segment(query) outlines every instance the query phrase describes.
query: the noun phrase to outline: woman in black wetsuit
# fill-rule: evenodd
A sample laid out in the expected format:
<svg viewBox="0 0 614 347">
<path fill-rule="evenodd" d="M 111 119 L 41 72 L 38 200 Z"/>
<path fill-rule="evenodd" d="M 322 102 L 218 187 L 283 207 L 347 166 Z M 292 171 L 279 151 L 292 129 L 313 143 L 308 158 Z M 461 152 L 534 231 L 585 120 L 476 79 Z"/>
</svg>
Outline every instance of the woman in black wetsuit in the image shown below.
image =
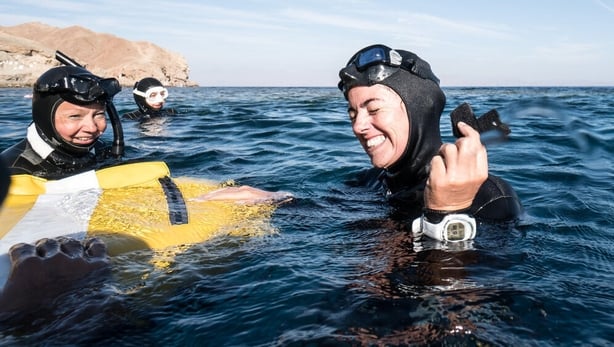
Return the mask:
<svg viewBox="0 0 614 347">
<path fill-rule="evenodd" d="M 58 180 L 113 164 L 121 164 L 120 157 L 123 146 L 123 140 L 112 98 L 122 89 L 115 78 L 103 79 L 78 66 L 62 66 L 52 68 L 40 76 L 33 86 L 32 111 L 33 122 L 28 126 L 26 138 L 0 153 L 0 204 L 10 189 L 11 175 L 30 175 L 52 180 Z M 6 283 L 0 283 L 0 323 L 8 317 L 31 310 L 38 313 L 42 304 L 52 301 L 56 296 L 74 285 L 84 286 L 81 280 L 95 273 L 107 275 L 110 267 L 110 261 L 106 246 L 100 239 L 90 238 L 80 241 L 67 237 L 43 238 L 34 244 L 18 243 L 12 246 L 9 251 L 11 266 Z M 201 201 L 213 200 L 234 201 L 241 203 L 251 203 L 269 201 L 285 201 L 291 198 L 290 194 L 270 192 L 247 186 L 221 188 L 197 197 Z M 116 137 L 111 146 L 106 146 L 100 139 L 107 126 L 105 110 L 110 113 Z"/>
<path fill-rule="evenodd" d="M 165 101 L 168 96 L 168 91 L 159 80 L 151 77 L 146 77 L 135 83 L 133 91 L 133 96 L 138 108 L 138 110 L 126 113 L 122 117 L 125 119 L 143 121 L 154 118 L 163 117 L 176 114 L 176 110 L 172 108 L 164 108 Z"/>
<path fill-rule="evenodd" d="M 5 174 L 15 175 L 26 174 L 49 179 L 59 179 L 97 168 L 108 159 L 116 160 L 111 147 L 107 147 L 99 138 L 106 129 L 105 108 L 112 98 L 121 88 L 116 79 L 103 79 L 80 67 L 62 66 L 48 70 L 34 83 L 32 105 L 32 122 L 28 128 L 26 138 L 0 153 L 0 160 L 3 167 L 1 198 L 7 192 L 11 179 Z M 11 266 L 6 283 L 0 283 L 0 321 L 13 319 L 20 314 L 39 311 L 41 306 L 48 303 L 61 293 L 76 285 L 83 285 L 81 280 L 95 273 L 105 275 L 109 269 L 110 263 L 105 244 L 97 238 L 90 238 L 80 241 L 67 237 L 41 239 L 34 244 L 20 243 L 14 245 L 9 249 Z"/>
<path fill-rule="evenodd" d="M 521 211 L 521 205 L 512 187 L 499 177 L 489 175 L 486 150 L 480 141 L 479 133 L 465 123 L 458 123 L 458 129 L 464 136 L 458 139 L 455 144 L 442 144 L 439 125 L 445 102 L 445 96 L 439 85 L 439 80 L 432 72 L 429 64 L 411 52 L 392 49 L 383 45 L 374 45 L 365 48 L 356 53 L 339 73 L 340 81 L 338 86 L 348 101 L 348 112 L 352 122 L 353 132 L 371 159 L 374 168 L 362 178 L 365 183 L 385 187 L 388 196 L 395 206 L 413 218 L 422 213 L 413 223 L 413 229 L 434 238 L 454 241 L 474 238 L 476 231 L 476 221 L 491 223 L 506 223 L 516 221 Z"/>
<path fill-rule="evenodd" d="M 33 121 L 28 128 L 26 138 L 0 153 L 0 157 L 6 163 L 12 174 L 28 174 L 49 179 L 59 179 L 97 168 L 112 158 L 111 148 L 99 139 L 107 127 L 105 109 L 108 103 L 112 103 L 112 97 L 122 89 L 116 79 L 98 77 L 82 67 L 72 66 L 61 66 L 50 69 L 39 77 L 33 87 L 32 110 Z"/>
</svg>

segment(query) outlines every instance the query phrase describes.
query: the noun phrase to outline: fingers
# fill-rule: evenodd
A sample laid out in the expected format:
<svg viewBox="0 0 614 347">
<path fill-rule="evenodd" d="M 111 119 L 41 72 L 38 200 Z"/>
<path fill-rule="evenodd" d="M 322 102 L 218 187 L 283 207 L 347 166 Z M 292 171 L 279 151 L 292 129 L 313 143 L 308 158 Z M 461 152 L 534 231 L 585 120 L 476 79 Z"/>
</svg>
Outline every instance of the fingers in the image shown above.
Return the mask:
<svg viewBox="0 0 614 347">
<path fill-rule="evenodd" d="M 438 210 L 459 210 L 469 207 L 482 184 L 488 178 L 488 164 L 486 148 L 481 142 L 479 133 L 465 123 L 459 121 L 458 128 L 464 136 L 456 140 L 454 144 L 448 143 L 441 146 L 438 154 L 434 156 L 431 162 L 431 168 L 425 189 L 424 199 L 426 208 Z"/>
<path fill-rule="evenodd" d="M 446 165 L 442 156 L 440 155 L 435 155 L 431 161 L 431 165 L 429 177 L 427 181 L 427 185 L 436 184 L 442 180 L 438 179 L 446 175 Z"/>
<path fill-rule="evenodd" d="M 84 247 L 82 243 L 76 239 L 64 237 L 60 237 L 56 238 L 46 238 L 36 241 L 36 254 L 42 258 L 51 258 L 59 254 L 73 258 L 79 258 L 84 256 Z"/>
<path fill-rule="evenodd" d="M 55 239 L 51 239 L 43 238 L 45 239 L 38 240 L 35 245 L 36 245 L 36 251 L 37 255 L 44 258 L 47 257 L 51 257 L 60 252 L 60 247 L 59 242 Z"/>
<path fill-rule="evenodd" d="M 460 138 L 453 144 L 443 144 L 440 149 L 439 155 L 443 157 L 444 163 L 447 171 L 461 176 L 465 175 L 474 176 L 479 172 L 482 178 L 487 176 L 488 166 L 488 157 L 486 148 L 481 142 L 479 133 L 470 126 L 463 122 L 459 122 L 459 129 L 465 136 Z"/>
<path fill-rule="evenodd" d="M 25 259 L 30 258 L 37 256 L 36 248 L 34 245 L 25 243 L 20 243 L 12 246 L 9 250 L 9 252 L 11 263 L 18 263 Z"/>
<path fill-rule="evenodd" d="M 65 257 L 73 259 L 81 259 L 88 261 L 94 258 L 104 258 L 108 257 L 107 248 L 103 241 L 97 238 L 91 238 L 87 239 L 82 242 L 72 238 L 62 237 L 56 238 L 45 238 L 37 241 L 34 245 L 25 243 L 20 243 L 12 246 L 9 251 L 11 262 L 20 262 L 28 258 L 34 258 L 47 259 L 59 257 Z"/>
<path fill-rule="evenodd" d="M 75 239 L 69 238 L 62 238 L 58 239 L 60 247 L 60 250 L 71 258 L 78 258 L 84 256 L 84 248 L 82 243 Z"/>
<path fill-rule="evenodd" d="M 438 157 L 441 158 L 446 173 L 451 172 L 453 173 L 456 172 L 456 167 L 458 166 L 458 162 L 459 150 L 456 145 L 452 144 L 443 144 L 440 148 Z"/>
<path fill-rule="evenodd" d="M 39 307 L 40 303 L 54 298 L 58 295 L 74 287 L 79 287 L 87 280 L 99 280 L 106 277 L 110 272 L 110 262 L 106 252 L 106 247 L 100 239 L 89 239 L 82 242 L 71 238 L 59 237 L 60 238 L 42 239 L 33 244 L 19 243 L 10 248 L 9 255 L 11 262 L 11 269 L 6 282 L 0 294 L 0 310 L 21 310 Z"/>
<path fill-rule="evenodd" d="M 101 240 L 97 238 L 91 238 L 85 241 L 85 252 L 89 257 L 94 258 L 105 258 L 108 256 L 107 251 L 107 247 L 105 243 Z"/>
<path fill-rule="evenodd" d="M 480 136 L 479 132 L 469 125 L 461 121 L 461 122 L 456 123 L 459 130 L 463 136 L 468 137 L 478 137 Z"/>
</svg>

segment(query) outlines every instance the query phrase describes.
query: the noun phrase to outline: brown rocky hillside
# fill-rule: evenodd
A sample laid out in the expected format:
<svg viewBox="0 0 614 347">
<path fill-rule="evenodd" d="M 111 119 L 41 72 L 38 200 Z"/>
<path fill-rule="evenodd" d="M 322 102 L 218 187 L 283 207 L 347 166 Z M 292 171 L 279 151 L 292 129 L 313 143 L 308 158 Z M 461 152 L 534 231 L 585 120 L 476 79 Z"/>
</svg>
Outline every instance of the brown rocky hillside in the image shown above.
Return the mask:
<svg viewBox="0 0 614 347">
<path fill-rule="evenodd" d="M 197 84 L 189 80 L 189 67 L 184 57 L 164 49 L 152 43 L 143 41 L 133 42 L 105 33 L 97 33 L 79 26 L 59 28 L 39 23 L 28 23 L 10 27 L 0 27 L 0 87 L 30 87 L 38 76 L 49 68 L 60 64 L 55 58 L 55 51 L 59 50 L 96 74 L 105 77 L 116 77 L 123 86 L 133 86 L 135 82 L 144 77 L 155 77 L 168 86 L 193 86 Z"/>
</svg>

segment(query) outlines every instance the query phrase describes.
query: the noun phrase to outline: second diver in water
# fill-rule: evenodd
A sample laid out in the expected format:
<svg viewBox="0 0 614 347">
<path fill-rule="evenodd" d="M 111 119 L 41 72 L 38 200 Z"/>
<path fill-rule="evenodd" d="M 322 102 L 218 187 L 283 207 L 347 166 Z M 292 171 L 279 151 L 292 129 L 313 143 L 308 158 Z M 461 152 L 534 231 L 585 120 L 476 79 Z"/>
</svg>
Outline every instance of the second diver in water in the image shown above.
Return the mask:
<svg viewBox="0 0 614 347">
<path fill-rule="evenodd" d="M 151 77 L 146 77 L 135 83 L 133 91 L 133 96 L 138 108 L 137 110 L 123 114 L 122 118 L 131 120 L 144 121 L 149 119 L 163 117 L 177 114 L 176 110 L 172 108 L 164 108 L 165 103 L 169 93 L 168 91 L 159 80 Z"/>
</svg>

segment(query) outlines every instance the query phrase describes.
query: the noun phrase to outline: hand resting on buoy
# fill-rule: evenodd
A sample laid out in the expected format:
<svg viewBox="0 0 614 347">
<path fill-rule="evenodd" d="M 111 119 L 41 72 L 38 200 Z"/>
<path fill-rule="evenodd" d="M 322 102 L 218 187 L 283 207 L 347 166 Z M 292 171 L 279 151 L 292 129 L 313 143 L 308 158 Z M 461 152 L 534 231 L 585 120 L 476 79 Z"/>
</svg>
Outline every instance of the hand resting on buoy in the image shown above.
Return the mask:
<svg viewBox="0 0 614 347">
<path fill-rule="evenodd" d="M 34 244 L 20 243 L 12 246 L 9 252 L 11 268 L 8 278 L 0 294 L 0 312 L 5 313 L 11 311 L 22 311 L 36 308 L 55 298 L 59 295 L 94 277 L 106 276 L 110 271 L 110 261 L 105 243 L 95 237 L 81 241 L 72 238 L 60 237 L 49 239 L 41 239 Z"/>
<path fill-rule="evenodd" d="M 193 199 L 195 201 L 231 201 L 242 204 L 271 203 L 281 203 L 289 201 L 293 198 L 292 194 L 287 192 L 272 192 L 263 190 L 249 186 L 230 187 L 226 187 L 209 192 Z"/>
</svg>

